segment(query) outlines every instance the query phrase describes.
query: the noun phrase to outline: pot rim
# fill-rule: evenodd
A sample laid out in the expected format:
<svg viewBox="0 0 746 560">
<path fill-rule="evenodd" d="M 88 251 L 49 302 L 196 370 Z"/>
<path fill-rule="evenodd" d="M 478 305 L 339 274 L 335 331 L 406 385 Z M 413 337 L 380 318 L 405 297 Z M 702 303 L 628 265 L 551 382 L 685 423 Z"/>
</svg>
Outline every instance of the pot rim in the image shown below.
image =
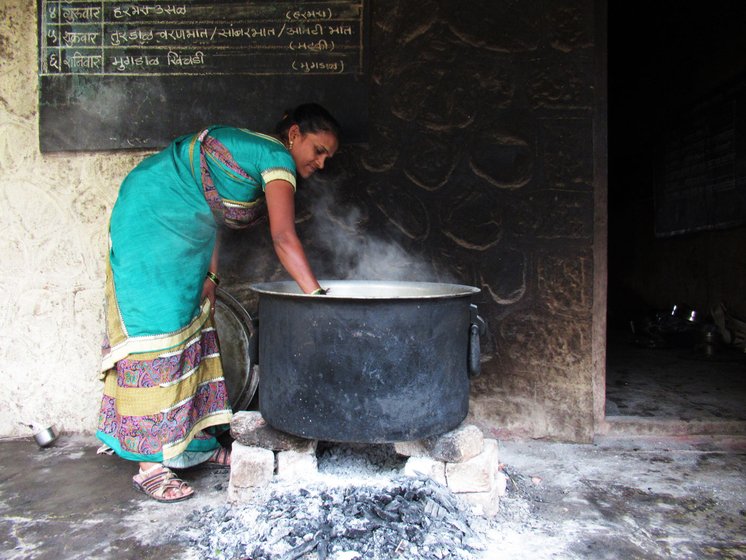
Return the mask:
<svg viewBox="0 0 746 560">
<path fill-rule="evenodd" d="M 248 287 L 253 291 L 265 295 L 299 298 L 313 298 L 347 300 L 371 300 L 438 299 L 468 296 L 481 292 L 481 288 L 459 284 L 432 282 L 402 281 L 368 280 L 319 280 L 320 285 L 329 291 L 326 295 L 303 294 L 295 281 L 286 281 L 266 282 L 254 284 Z"/>
</svg>

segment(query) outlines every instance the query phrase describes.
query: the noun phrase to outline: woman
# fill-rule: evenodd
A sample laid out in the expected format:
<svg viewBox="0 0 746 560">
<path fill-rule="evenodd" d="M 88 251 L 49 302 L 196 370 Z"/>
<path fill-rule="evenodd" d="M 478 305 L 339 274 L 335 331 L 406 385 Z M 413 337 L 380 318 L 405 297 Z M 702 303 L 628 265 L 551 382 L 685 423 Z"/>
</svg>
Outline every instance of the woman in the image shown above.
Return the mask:
<svg viewBox="0 0 746 560">
<path fill-rule="evenodd" d="M 110 249 L 106 283 L 107 309 L 107 338 L 104 348 L 102 374 L 105 384 L 97 437 L 121 457 L 138 462 L 141 470 L 133 478 L 134 487 L 161 502 L 181 501 L 193 496 L 193 489 L 169 470 L 203 464 L 228 467 L 231 456 L 212 435 L 217 427 L 229 424 L 232 414 L 223 375 L 212 316 L 219 277 L 217 231 L 220 224 L 237 228 L 247 227 L 267 213 L 272 241 L 280 262 L 305 293 L 323 293 L 295 231 L 294 196 L 297 174 L 307 179 L 336 153 L 340 129 L 333 117 L 318 104 L 305 104 L 286 114 L 278 124 L 275 137 L 230 127 L 211 127 L 193 135 L 179 137 L 163 151 L 145 159 L 123 181 L 110 221 Z"/>
</svg>

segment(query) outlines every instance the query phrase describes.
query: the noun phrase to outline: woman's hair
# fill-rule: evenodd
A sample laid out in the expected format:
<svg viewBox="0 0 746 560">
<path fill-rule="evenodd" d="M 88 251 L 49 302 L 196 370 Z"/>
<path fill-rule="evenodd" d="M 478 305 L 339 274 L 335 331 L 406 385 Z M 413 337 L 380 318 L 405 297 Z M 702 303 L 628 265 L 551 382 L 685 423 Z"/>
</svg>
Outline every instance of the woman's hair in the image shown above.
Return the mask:
<svg viewBox="0 0 746 560">
<path fill-rule="evenodd" d="M 299 127 L 300 131 L 304 134 L 308 133 L 329 132 L 339 138 L 341 133 L 341 127 L 334 117 L 321 105 L 314 103 L 302 104 L 291 110 L 287 110 L 280 121 L 276 124 L 275 131 L 283 141 L 287 142 L 289 129 L 296 123 Z"/>
</svg>

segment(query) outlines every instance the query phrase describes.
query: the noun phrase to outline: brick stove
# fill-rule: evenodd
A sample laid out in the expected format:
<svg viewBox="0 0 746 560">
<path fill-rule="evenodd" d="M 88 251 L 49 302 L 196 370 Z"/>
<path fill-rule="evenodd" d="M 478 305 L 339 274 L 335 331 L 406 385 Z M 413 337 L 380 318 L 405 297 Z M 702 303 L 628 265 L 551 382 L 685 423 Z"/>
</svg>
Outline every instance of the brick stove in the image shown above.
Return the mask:
<svg viewBox="0 0 746 560">
<path fill-rule="evenodd" d="M 505 493 L 505 477 L 499 470 L 497 440 L 485 438 L 478 427 L 465 423 L 452 431 L 422 440 L 393 443 L 397 455 L 407 458 L 401 473 L 406 476 L 425 477 L 446 487 L 478 515 L 493 516 L 499 510 L 499 497 Z M 255 489 L 275 480 L 304 482 L 317 474 L 317 441 L 302 438 L 276 430 L 267 424 L 258 411 L 242 411 L 235 414 L 231 426 L 231 434 L 234 439 L 228 493 L 230 502 L 239 503 L 250 499 Z"/>
</svg>

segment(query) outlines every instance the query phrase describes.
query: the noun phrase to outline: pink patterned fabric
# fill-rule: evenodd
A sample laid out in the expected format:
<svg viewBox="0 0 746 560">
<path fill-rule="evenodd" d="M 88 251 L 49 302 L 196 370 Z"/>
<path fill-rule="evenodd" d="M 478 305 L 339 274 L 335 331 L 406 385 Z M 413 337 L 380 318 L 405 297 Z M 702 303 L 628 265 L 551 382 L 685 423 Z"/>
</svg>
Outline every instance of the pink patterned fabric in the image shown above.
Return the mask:
<svg viewBox="0 0 746 560">
<path fill-rule="evenodd" d="M 115 399 L 104 395 L 99 418 L 99 430 L 104 433 L 114 435 L 118 440 L 122 450 L 143 455 L 156 455 L 162 451 L 164 443 L 182 441 L 201 417 L 212 412 L 223 411 L 227 395 L 224 382 L 216 382 L 200 385 L 193 398 L 183 405 L 166 412 L 148 416 L 122 416 L 116 411 Z M 211 435 L 198 432 L 194 439 L 212 439 Z"/>
<path fill-rule="evenodd" d="M 116 363 L 117 373 L 117 382 L 119 387 L 155 387 L 161 384 L 178 380 L 183 374 L 199 366 L 203 356 L 218 353 L 219 349 L 216 331 L 212 330 L 203 332 L 200 340 L 185 348 L 181 353 L 174 355 L 167 355 L 148 361 L 124 359 Z"/>
<path fill-rule="evenodd" d="M 251 226 L 262 220 L 265 216 L 264 205 L 260 204 L 250 207 L 240 207 L 226 206 L 216 189 L 207 164 L 206 154 L 210 155 L 233 172 L 251 183 L 255 182 L 236 162 L 226 147 L 219 141 L 209 135 L 209 128 L 200 133 L 198 139 L 200 143 L 200 166 L 202 183 L 205 197 L 218 222 L 234 229 L 243 229 Z"/>
</svg>

